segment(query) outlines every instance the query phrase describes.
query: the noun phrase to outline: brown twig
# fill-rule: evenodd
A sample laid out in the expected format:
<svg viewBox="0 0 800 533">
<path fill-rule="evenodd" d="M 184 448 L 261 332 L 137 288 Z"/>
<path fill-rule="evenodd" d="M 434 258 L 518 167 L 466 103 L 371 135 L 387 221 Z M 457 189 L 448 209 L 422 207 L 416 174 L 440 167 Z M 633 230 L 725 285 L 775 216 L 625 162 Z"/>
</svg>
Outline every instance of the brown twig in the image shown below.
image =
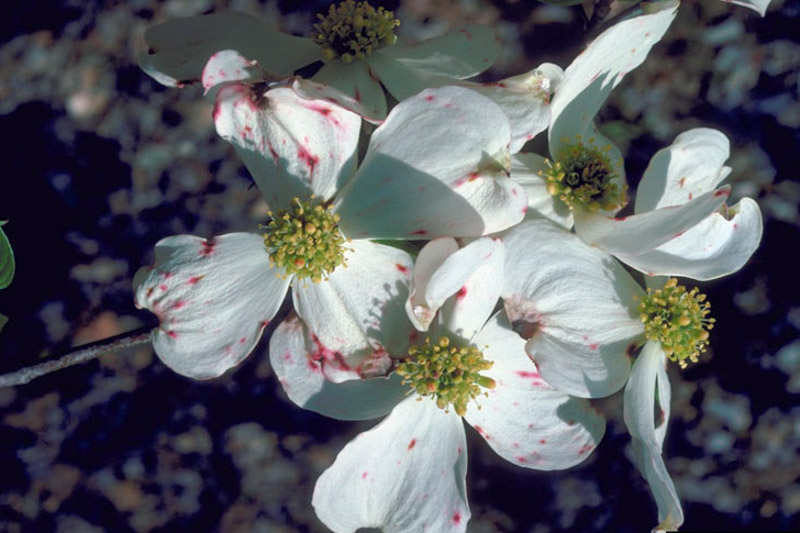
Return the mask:
<svg viewBox="0 0 800 533">
<path fill-rule="evenodd" d="M 17 370 L 0 376 L 0 388 L 27 384 L 34 379 L 58 370 L 94 359 L 102 355 L 150 342 L 152 327 L 145 327 L 136 330 L 81 346 L 58 357 L 42 363 Z"/>
</svg>

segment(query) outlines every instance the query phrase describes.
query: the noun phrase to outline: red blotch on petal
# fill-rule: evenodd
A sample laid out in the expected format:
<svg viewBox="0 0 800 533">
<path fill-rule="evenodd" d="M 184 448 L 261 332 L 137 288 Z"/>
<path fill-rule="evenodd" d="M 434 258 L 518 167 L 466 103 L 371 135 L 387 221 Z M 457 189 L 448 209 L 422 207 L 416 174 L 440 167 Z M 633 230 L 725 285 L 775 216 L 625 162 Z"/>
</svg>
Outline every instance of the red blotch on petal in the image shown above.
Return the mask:
<svg viewBox="0 0 800 533">
<path fill-rule="evenodd" d="M 416 443 L 416 439 L 414 438 L 412 438 L 407 447 L 408 451 L 410 451 L 415 447 Z"/>
<path fill-rule="evenodd" d="M 467 290 L 466 286 L 462 286 L 459 290 L 456 295 L 456 298 L 460 300 L 464 298 L 467 294 Z"/>
<path fill-rule="evenodd" d="M 404 274 L 407 274 L 408 272 L 408 268 L 405 266 L 398 263 L 395 264 L 395 265 L 398 271 L 399 271 Z"/>
<path fill-rule="evenodd" d="M 453 513 L 452 520 L 454 524 L 459 524 L 461 520 L 461 516 L 459 512 L 457 511 Z"/>
<path fill-rule="evenodd" d="M 413 232 L 412 231 L 411 235 L 423 235 L 427 234 L 427 231 L 425 230 L 417 230 Z"/>
</svg>

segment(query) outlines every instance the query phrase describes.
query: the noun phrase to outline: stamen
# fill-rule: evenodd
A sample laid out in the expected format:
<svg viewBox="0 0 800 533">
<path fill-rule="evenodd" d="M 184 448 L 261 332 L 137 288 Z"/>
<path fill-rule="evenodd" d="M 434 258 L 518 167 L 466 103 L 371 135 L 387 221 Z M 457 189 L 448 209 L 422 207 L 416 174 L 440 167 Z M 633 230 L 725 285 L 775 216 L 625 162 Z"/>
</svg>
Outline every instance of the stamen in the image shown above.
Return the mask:
<svg viewBox="0 0 800 533">
<path fill-rule="evenodd" d="M 382 7 L 375 9 L 365 1 L 346 0 L 336 5 L 331 5 L 327 15 L 316 14 L 320 22 L 314 25 L 314 41 L 322 47 L 325 57 L 330 60 L 338 58 L 347 63 L 356 58 L 364 58 L 376 49 L 394 44 L 397 40 L 392 30 L 400 24 L 391 11 L 387 11 Z"/>
<path fill-rule="evenodd" d="M 678 363 L 684 369 L 687 365 L 687 359 L 693 363 L 698 362 L 698 355 L 706 350 L 709 343 L 709 333 L 716 319 L 706 317 L 710 312 L 710 304 L 706 300 L 706 295 L 700 293 L 697 287 L 687 292 L 685 287 L 677 284 L 677 279 L 671 277 L 661 289 L 648 289 L 647 294 L 639 304 L 640 317 L 645 326 L 645 336 L 651 340 L 658 341 L 669 359 Z"/>
<path fill-rule="evenodd" d="M 539 175 L 546 180 L 548 193 L 559 198 L 570 207 L 580 204 L 591 211 L 603 210 L 612 211 L 627 204 L 627 184 L 620 188 L 614 181 L 618 176 L 608 155 L 611 146 L 600 148 L 594 146 L 594 138 L 588 139 L 588 143 L 584 143 L 582 136 L 577 135 L 574 143 L 564 145 L 558 153 L 555 161 L 547 160 L 547 171 L 539 171 Z"/>
<path fill-rule="evenodd" d="M 494 364 L 484 359 L 481 351 L 472 346 L 452 346 L 449 337 L 441 337 L 438 342 L 432 343 L 430 338 L 426 338 L 423 344 L 410 347 L 408 359 L 399 364 L 396 371 L 403 379 L 403 384 L 409 384 L 414 391 L 421 396 L 433 396 L 438 407 L 447 411 L 451 404 L 458 416 L 463 416 L 466 412 L 468 402 L 481 394 L 488 395 L 481 388 L 492 389 L 497 385 L 493 379 L 480 375 L 479 372 L 490 369 Z"/>
<path fill-rule="evenodd" d="M 331 206 L 313 205 L 313 195 L 308 201 L 302 202 L 297 198 L 291 199 L 292 213 L 282 210 L 276 214 L 268 213 L 272 219 L 265 227 L 264 240 L 265 246 L 270 253 L 270 264 L 285 269 L 286 275 L 294 275 L 299 279 L 310 278 L 312 282 L 317 283 L 324 279 L 340 265 L 344 264 L 344 238 L 338 229 L 339 215 L 331 212 Z"/>
</svg>

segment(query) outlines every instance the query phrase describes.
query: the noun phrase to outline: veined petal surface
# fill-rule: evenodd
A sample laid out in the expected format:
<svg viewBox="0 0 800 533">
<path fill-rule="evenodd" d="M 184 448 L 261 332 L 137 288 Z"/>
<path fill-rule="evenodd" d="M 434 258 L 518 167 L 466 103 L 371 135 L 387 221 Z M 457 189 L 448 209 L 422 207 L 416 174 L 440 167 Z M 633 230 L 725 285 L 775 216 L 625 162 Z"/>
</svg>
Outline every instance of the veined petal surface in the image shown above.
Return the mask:
<svg viewBox="0 0 800 533">
<path fill-rule="evenodd" d="M 206 379 L 219 376 L 242 361 L 256 345 L 263 329 L 275 315 L 283 302 L 290 280 L 278 277 L 279 271 L 270 267 L 268 254 L 259 235 L 244 233 L 232 233 L 209 240 L 189 235 L 168 236 L 155 245 L 155 266 L 140 269 L 133 279 L 136 307 L 146 308 L 158 316 L 160 324 L 153 336 L 154 349 L 164 363 L 178 373 L 196 379 Z"/>
<path fill-rule="evenodd" d="M 290 400 L 300 407 L 330 417 L 343 420 L 362 420 L 375 418 L 387 414 L 408 395 L 408 387 L 402 384 L 402 380 L 396 373 L 386 377 L 363 378 L 355 372 L 352 379 L 335 383 L 326 378 L 326 366 L 332 364 L 319 353 L 317 343 L 299 317 L 292 315 L 281 323 L 271 336 L 269 347 L 271 365 L 279 381 Z"/>
<path fill-rule="evenodd" d="M 213 114 L 218 134 L 235 145 L 271 209 L 289 209 L 292 198 L 305 199 L 314 194 L 322 201 L 329 200 L 353 173 L 361 121 L 358 115 L 325 100 L 306 100 L 288 87 L 272 88 L 262 95 L 255 94 L 250 86 L 242 83 L 230 83 L 219 89 Z"/>
<path fill-rule="evenodd" d="M 398 404 L 389 416 L 374 428 L 359 435 L 344 447 L 333 464 L 317 480 L 312 500 L 318 518 L 335 533 L 352 533 L 362 528 L 379 528 L 385 533 L 417 533 L 424 531 L 443 533 L 464 533 L 470 516 L 465 485 L 467 458 L 465 434 L 461 418 L 452 411 L 448 413 L 438 408 L 430 398 L 420 399 L 414 394 Z"/>
<path fill-rule="evenodd" d="M 521 220 L 527 207 L 527 200 L 521 187 L 508 179 L 510 126 L 501 109 L 492 101 L 474 91 L 459 87 L 445 87 L 426 91 L 399 104 L 374 133 L 360 169 L 337 198 L 336 210 L 341 216 L 340 227 L 345 235 L 356 238 L 430 239 L 440 236 L 478 236 L 502 230 Z"/>
<path fill-rule="evenodd" d="M 552 470 L 569 468 L 585 460 L 600 442 L 605 430 L 605 422 L 600 414 L 585 400 L 571 397 L 549 386 L 525 353 L 525 341 L 513 329 L 502 311 L 492 317 L 472 342 L 481 349 L 486 359 L 493 362 L 492 368 L 481 373 L 495 380 L 497 386 L 487 392 L 487 397 L 478 397 L 475 402 L 481 406 L 469 405 L 464 419 L 476 429 L 493 450 L 508 461 L 522 467 L 540 470 Z"/>
<path fill-rule="evenodd" d="M 565 70 L 563 81 L 556 91 L 551 104 L 551 124 L 548 134 L 551 155 L 558 153 L 565 139 L 571 140 L 578 134 L 589 136 L 595 116 L 612 91 L 622 80 L 625 75 L 643 62 L 650 50 L 662 37 L 675 17 L 677 10 L 677 1 L 674 7 L 668 7 L 653 14 L 643 15 L 616 23 L 595 39 Z"/>
<path fill-rule="evenodd" d="M 222 50 L 236 50 L 244 56 L 256 60 L 262 69 L 282 75 L 290 75 L 294 70 L 321 59 L 321 50 L 312 40 L 284 34 L 272 29 L 262 20 L 242 13 L 232 12 L 220 12 L 211 14 L 171 20 L 148 28 L 143 35 L 149 50 L 138 55 L 141 68 L 158 82 L 173 87 L 199 81 L 205 65 L 212 55 Z"/>
<path fill-rule="evenodd" d="M 658 151 L 650 161 L 638 186 L 635 205 L 635 213 L 642 213 L 670 206 L 682 205 L 705 193 L 714 190 L 731 170 L 723 165 L 730 155 L 728 138 L 719 131 L 707 128 L 696 128 L 679 134 L 670 146 Z"/>
<path fill-rule="evenodd" d="M 712 280 L 736 272 L 744 266 L 760 244 L 763 228 L 762 217 L 757 203 L 749 198 L 743 198 L 740 202 L 726 209 L 727 216 L 715 212 L 680 236 L 654 249 L 639 255 L 618 254 L 616 258 L 634 268 L 650 275 L 679 276 L 702 280 Z"/>
<path fill-rule="evenodd" d="M 414 330 L 404 311 L 413 265 L 411 255 L 396 248 L 363 240 L 355 240 L 346 244 L 349 249 L 345 254 L 346 266 L 339 266 L 327 279 L 315 284 L 309 281 L 297 280 L 292 288 L 296 313 L 307 323 L 320 358 L 330 360 L 329 369 L 341 369 L 341 376 L 326 372 L 326 378 L 337 382 L 352 378 L 352 371 L 362 376 L 383 375 L 391 363 L 389 355 L 406 353 L 409 334 Z"/>
<path fill-rule="evenodd" d="M 630 378 L 624 392 L 624 421 L 631 435 L 636 463 L 640 471 L 648 483 L 658 506 L 658 519 L 660 523 L 653 531 L 676 530 L 683 524 L 683 511 L 674 485 L 667 471 L 662 455 L 662 449 L 670 413 L 671 389 L 665 368 L 666 357 L 658 342 L 648 341 L 644 346 L 633 367 Z M 660 416 L 657 420 L 653 417 L 657 408 Z"/>
<path fill-rule="evenodd" d="M 546 220 L 527 220 L 502 235 L 506 248 L 506 271 L 502 296 L 507 314 L 515 329 L 527 342 L 526 351 L 537 365 L 545 381 L 562 392 L 579 397 L 601 397 L 609 395 L 620 389 L 627 379 L 630 367 L 630 351 L 644 340 L 644 329 L 638 317 L 635 298 L 645 294 L 619 263 L 603 251 L 585 244 L 576 236 Z"/>
<path fill-rule="evenodd" d="M 501 48 L 499 38 L 491 27 L 484 25 L 470 24 L 455 29 L 439 37 L 430 39 L 418 44 L 408 44 L 400 42 L 375 52 L 400 61 L 405 65 L 416 70 L 459 79 L 472 77 L 490 68 L 497 59 Z"/>
</svg>

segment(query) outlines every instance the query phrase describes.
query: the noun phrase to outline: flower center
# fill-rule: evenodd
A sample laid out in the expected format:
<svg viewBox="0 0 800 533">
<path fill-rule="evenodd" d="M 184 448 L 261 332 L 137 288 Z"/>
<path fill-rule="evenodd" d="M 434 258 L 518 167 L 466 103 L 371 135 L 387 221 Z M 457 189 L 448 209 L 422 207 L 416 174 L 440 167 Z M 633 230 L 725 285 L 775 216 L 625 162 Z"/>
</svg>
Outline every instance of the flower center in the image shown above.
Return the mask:
<svg viewBox="0 0 800 533">
<path fill-rule="evenodd" d="M 688 292 L 685 287 L 677 284 L 677 279 L 671 277 L 662 289 L 648 289 L 647 295 L 643 298 L 639 305 L 640 318 L 645 325 L 645 335 L 648 339 L 658 341 L 661 345 L 663 350 L 670 360 L 678 362 L 683 369 L 687 366 L 686 359 L 694 363 L 698 362 L 697 356 L 707 349 L 709 334 L 716 319 L 706 317 L 710 312 L 710 305 L 706 300 L 706 295 L 700 293 L 697 287 Z"/>
<path fill-rule="evenodd" d="M 376 9 L 364 1 L 345 0 L 337 5 L 331 5 L 327 15 L 316 14 L 320 21 L 314 25 L 314 41 L 322 47 L 325 57 L 330 60 L 338 58 L 345 62 L 350 62 L 355 58 L 364 58 L 374 50 L 393 44 L 397 41 L 393 29 L 401 23 L 393 17 L 393 12 L 387 11 L 382 7 Z"/>
<path fill-rule="evenodd" d="M 409 358 L 398 365 L 396 371 L 403 379 L 403 384 L 409 384 L 414 391 L 421 396 L 433 396 L 438 407 L 446 410 L 451 405 L 460 417 L 466 413 L 467 403 L 482 393 L 481 387 L 492 390 L 496 385 L 493 379 L 483 376 L 479 372 L 490 369 L 494 364 L 484 359 L 481 351 L 472 346 L 452 346 L 449 337 L 442 337 L 434 343 L 427 337 L 425 343 L 409 348 Z"/>
<path fill-rule="evenodd" d="M 270 264 L 285 269 L 287 275 L 294 275 L 301 279 L 310 278 L 312 282 L 317 283 L 328 276 L 336 267 L 345 263 L 344 254 L 344 238 L 338 229 L 339 215 L 331 212 L 331 206 L 313 205 L 313 195 L 308 201 L 302 202 L 296 197 L 291 200 L 292 213 L 281 209 L 277 214 L 268 213 L 272 219 L 265 227 L 264 244 L 270 254 Z"/>
<path fill-rule="evenodd" d="M 617 177 L 608 153 L 612 147 L 597 148 L 593 145 L 594 139 L 589 139 L 588 145 L 583 142 L 582 136 L 578 135 L 575 143 L 563 146 L 557 155 L 555 162 L 546 159 L 548 168 L 544 172 L 540 171 L 539 175 L 545 179 L 548 192 L 571 207 L 577 203 L 592 211 L 602 210 L 612 211 L 625 205 L 627 201 L 627 187 L 620 188 L 613 180 Z"/>
</svg>

